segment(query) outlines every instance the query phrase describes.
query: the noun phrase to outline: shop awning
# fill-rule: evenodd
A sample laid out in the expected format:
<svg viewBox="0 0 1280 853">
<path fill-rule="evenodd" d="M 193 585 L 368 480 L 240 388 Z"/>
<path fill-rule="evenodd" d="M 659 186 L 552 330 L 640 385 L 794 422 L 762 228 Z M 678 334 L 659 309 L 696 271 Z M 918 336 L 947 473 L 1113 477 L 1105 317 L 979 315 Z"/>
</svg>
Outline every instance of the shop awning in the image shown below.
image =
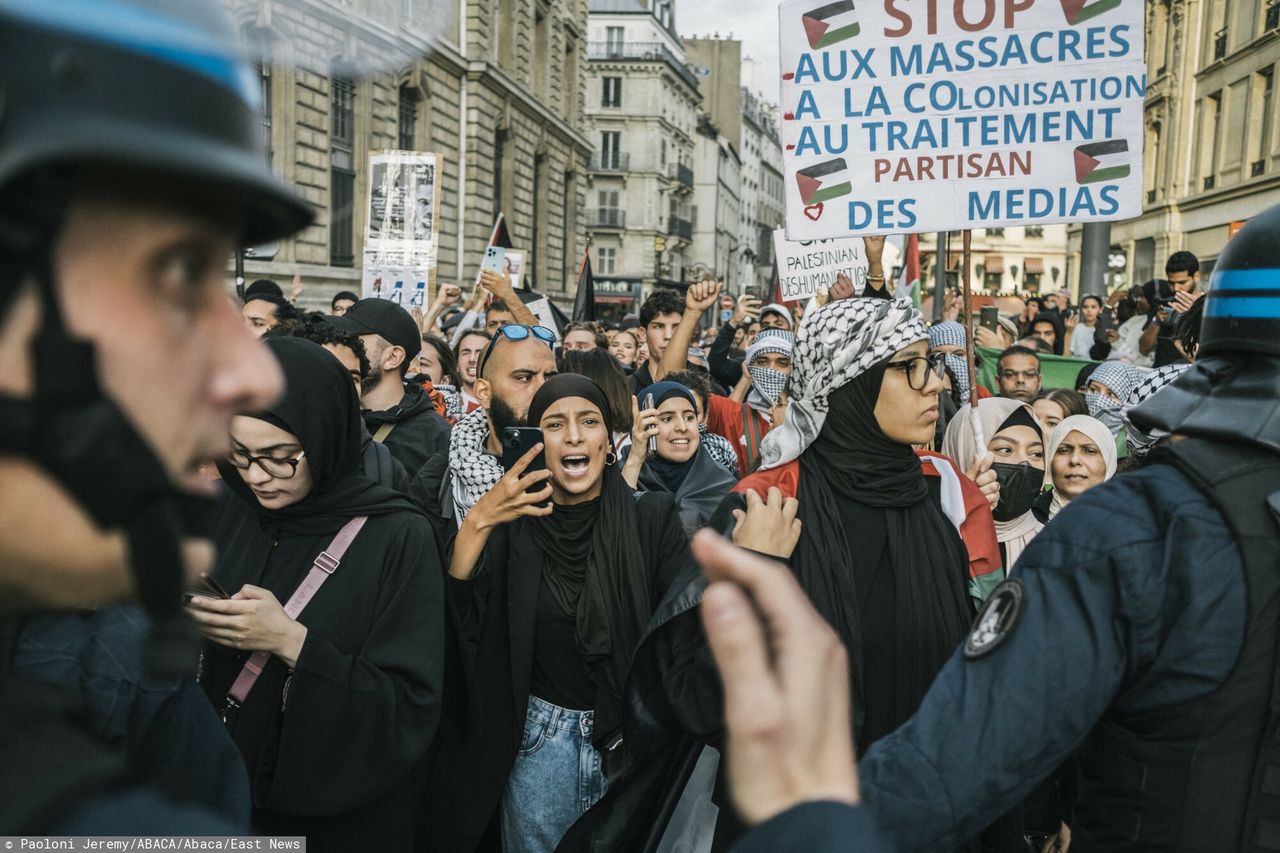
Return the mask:
<svg viewBox="0 0 1280 853">
<path fill-rule="evenodd" d="M 1044 273 L 1044 267 L 1043 258 L 1037 257 L 1024 257 L 1024 272 L 1027 274 L 1035 274 L 1039 275 Z"/>
<path fill-rule="evenodd" d="M 1002 255 L 986 255 L 984 258 L 984 269 L 987 274 L 1002 274 L 1005 272 L 1004 259 Z"/>
</svg>

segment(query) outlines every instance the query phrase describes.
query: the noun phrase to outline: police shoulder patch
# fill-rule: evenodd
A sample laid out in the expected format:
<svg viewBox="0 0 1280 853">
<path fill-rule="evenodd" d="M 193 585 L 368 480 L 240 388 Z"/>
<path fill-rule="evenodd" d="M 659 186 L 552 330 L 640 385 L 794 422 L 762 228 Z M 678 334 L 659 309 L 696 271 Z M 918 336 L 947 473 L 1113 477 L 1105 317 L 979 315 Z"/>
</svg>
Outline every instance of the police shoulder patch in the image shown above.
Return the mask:
<svg viewBox="0 0 1280 853">
<path fill-rule="evenodd" d="M 1002 644 L 1012 631 L 1018 620 L 1023 606 L 1023 586 L 1019 578 L 1008 578 L 994 589 L 976 619 L 973 627 L 964 644 L 964 654 L 967 659 L 977 659 L 993 651 Z"/>
</svg>

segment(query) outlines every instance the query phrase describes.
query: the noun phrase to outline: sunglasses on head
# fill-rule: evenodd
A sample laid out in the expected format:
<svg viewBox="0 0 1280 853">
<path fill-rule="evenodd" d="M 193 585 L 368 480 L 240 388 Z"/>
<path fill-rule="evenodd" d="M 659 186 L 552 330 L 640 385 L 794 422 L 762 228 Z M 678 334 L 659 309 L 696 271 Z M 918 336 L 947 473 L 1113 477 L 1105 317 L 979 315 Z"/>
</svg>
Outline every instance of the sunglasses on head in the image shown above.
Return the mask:
<svg viewBox="0 0 1280 853">
<path fill-rule="evenodd" d="M 506 324 L 499 328 L 482 354 L 477 365 L 477 376 L 482 375 L 484 366 L 498 341 L 502 338 L 513 341 L 525 340 L 532 336 L 542 341 L 553 348 L 557 338 L 553 331 L 543 326 L 529 326 L 521 324 Z"/>
</svg>

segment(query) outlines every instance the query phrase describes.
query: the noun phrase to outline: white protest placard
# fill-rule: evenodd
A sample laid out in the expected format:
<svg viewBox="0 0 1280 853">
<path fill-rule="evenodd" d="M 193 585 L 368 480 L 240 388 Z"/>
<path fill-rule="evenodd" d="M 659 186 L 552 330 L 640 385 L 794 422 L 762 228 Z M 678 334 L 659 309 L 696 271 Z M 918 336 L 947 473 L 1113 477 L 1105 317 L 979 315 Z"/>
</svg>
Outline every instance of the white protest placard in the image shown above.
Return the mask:
<svg viewBox="0 0 1280 853">
<path fill-rule="evenodd" d="M 545 296 L 527 303 L 526 306 L 537 318 L 540 324 L 554 333 L 558 331 L 554 315 L 549 298 Z"/>
<path fill-rule="evenodd" d="M 835 284 L 837 276 L 842 273 L 849 277 L 858 293 L 863 293 L 869 268 L 862 238 L 795 241 L 787 241 L 784 229 L 776 229 L 773 235 L 781 293 L 784 302 L 805 301 L 817 295 L 820 290 L 828 290 Z"/>
<path fill-rule="evenodd" d="M 436 153 L 384 150 L 369 154 L 370 176 L 362 270 L 362 296 L 366 298 L 388 298 L 407 308 L 418 307 L 425 310 L 433 291 L 438 252 L 438 221 L 435 215 L 439 199 L 438 171 L 441 159 Z"/>
<path fill-rule="evenodd" d="M 1137 0 L 785 0 L 780 4 L 781 104 L 787 237 L 796 240 L 1053 223 L 1118 220 L 1142 213 L 1143 102 L 1146 91 L 1143 3 Z"/>
</svg>

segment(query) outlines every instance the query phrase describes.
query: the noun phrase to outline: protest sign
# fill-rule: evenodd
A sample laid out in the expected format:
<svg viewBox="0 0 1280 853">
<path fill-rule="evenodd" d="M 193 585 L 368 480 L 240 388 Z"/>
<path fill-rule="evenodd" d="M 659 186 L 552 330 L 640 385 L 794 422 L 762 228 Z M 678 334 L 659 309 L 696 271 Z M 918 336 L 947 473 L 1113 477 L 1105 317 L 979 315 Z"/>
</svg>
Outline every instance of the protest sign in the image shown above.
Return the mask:
<svg viewBox="0 0 1280 853">
<path fill-rule="evenodd" d="M 843 273 L 853 282 L 856 293 L 861 294 L 865 287 L 868 267 L 863 240 L 859 238 L 832 240 L 788 241 L 783 229 L 776 229 L 773 236 L 781 296 L 785 302 L 805 301 L 834 286 L 838 274 Z"/>
<path fill-rule="evenodd" d="M 1143 101 L 1146 93 L 1143 5 L 1135 0 L 972 0 L 965 2 L 886 0 L 785 0 L 779 6 L 787 237 L 797 240 L 876 234 L 932 232 L 1011 225 L 1114 220 L 1140 215 L 1142 200 Z"/>
<path fill-rule="evenodd" d="M 370 176 L 362 270 L 362 295 L 366 298 L 388 298 L 408 308 L 415 306 L 424 309 L 431 299 L 438 253 L 438 223 L 435 215 L 439 198 L 438 168 L 442 158 L 433 153 L 386 150 L 370 154 Z"/>
</svg>

